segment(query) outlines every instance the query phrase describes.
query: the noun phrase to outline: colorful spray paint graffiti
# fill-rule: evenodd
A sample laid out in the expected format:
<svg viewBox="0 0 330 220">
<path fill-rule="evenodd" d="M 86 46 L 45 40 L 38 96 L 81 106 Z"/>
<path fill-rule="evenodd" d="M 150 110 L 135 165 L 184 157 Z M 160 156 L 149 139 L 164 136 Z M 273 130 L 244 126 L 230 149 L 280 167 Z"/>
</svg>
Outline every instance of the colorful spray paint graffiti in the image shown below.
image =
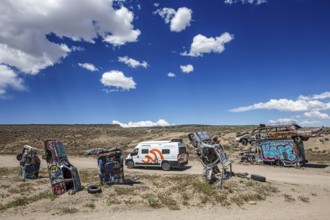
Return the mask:
<svg viewBox="0 0 330 220">
<path fill-rule="evenodd" d="M 269 140 L 265 141 L 262 141 L 258 142 L 257 147 L 257 152 L 261 152 L 260 153 L 259 155 L 264 162 L 276 162 L 281 163 L 285 166 L 290 166 L 295 165 L 300 163 L 298 162 L 302 162 L 303 158 L 301 156 L 301 150 L 297 149 L 301 145 L 297 145 L 293 140 Z"/>
<path fill-rule="evenodd" d="M 22 180 L 29 179 L 34 179 L 38 178 L 40 165 L 40 160 L 38 156 L 37 155 L 37 149 L 28 145 L 24 145 L 22 153 L 18 154 L 16 157 L 16 158 L 20 163 L 20 176 Z"/>
<path fill-rule="evenodd" d="M 124 182 L 124 175 L 123 158 L 121 149 L 117 148 L 113 148 L 108 152 L 100 154 L 98 158 L 99 178 L 102 185 L 105 183 L 109 185 L 112 184 L 120 184 Z"/>
<path fill-rule="evenodd" d="M 54 140 L 45 140 L 45 158 L 47 162 L 50 181 L 53 193 L 57 195 L 60 195 L 70 190 L 79 191 L 82 187 L 80 181 L 79 174 L 77 168 L 72 165 L 68 160 L 63 144 L 61 142 Z"/>
</svg>

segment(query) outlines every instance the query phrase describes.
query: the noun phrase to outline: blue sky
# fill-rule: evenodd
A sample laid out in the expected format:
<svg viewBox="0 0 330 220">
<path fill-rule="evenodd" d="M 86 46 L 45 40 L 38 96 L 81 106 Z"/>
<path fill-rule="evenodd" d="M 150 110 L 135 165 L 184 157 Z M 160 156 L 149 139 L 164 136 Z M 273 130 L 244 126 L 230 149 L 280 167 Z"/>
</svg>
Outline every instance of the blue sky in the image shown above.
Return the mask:
<svg viewBox="0 0 330 220">
<path fill-rule="evenodd" d="M 39 1 L 35 0 L 17 1 L 4 0 L 0 8 L 0 124 L 100 124 L 118 123 L 124 126 L 143 126 L 181 124 L 237 125 L 296 121 L 304 126 L 330 126 L 330 2 L 325 0 L 166 0 L 159 1 L 145 0 L 122 0 L 118 1 L 104 0 L 77 0 Z"/>
</svg>

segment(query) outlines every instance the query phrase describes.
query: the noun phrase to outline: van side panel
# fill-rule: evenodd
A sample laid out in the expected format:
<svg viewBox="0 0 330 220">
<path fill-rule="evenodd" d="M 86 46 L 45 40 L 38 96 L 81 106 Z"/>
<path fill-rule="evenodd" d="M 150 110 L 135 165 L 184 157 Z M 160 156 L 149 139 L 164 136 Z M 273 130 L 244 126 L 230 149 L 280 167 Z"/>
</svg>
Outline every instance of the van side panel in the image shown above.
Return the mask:
<svg viewBox="0 0 330 220">
<path fill-rule="evenodd" d="M 127 156 L 127 160 L 133 160 L 135 166 L 152 166 L 161 167 L 163 161 L 167 161 L 171 167 L 179 167 L 183 165 L 188 163 L 188 155 L 186 151 L 186 147 L 185 144 L 179 142 L 163 141 L 151 141 L 147 142 L 142 142 L 137 145 L 134 149 L 138 149 L 138 154 L 133 156 L 131 154 Z"/>
</svg>

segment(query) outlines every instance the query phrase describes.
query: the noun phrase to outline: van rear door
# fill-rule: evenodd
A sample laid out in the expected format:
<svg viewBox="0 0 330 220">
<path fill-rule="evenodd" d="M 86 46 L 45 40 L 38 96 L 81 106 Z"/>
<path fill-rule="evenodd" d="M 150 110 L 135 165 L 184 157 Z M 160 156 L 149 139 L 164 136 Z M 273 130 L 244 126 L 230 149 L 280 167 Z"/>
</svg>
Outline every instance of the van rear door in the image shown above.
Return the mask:
<svg viewBox="0 0 330 220">
<path fill-rule="evenodd" d="M 177 158 L 180 165 L 183 165 L 188 163 L 188 156 L 189 158 L 186 146 L 184 143 L 179 143 L 178 148 L 179 146 L 179 150 Z"/>
</svg>

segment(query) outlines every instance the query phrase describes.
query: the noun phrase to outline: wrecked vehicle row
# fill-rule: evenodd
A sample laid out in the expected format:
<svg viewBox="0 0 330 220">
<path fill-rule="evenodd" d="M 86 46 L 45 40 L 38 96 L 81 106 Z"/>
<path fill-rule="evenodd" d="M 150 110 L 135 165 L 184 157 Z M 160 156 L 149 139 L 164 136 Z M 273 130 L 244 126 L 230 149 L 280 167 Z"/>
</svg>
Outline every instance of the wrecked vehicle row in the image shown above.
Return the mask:
<svg viewBox="0 0 330 220">
<path fill-rule="evenodd" d="M 100 185 L 125 184 L 134 182 L 137 179 L 125 179 L 124 172 L 124 164 L 130 169 L 137 167 L 159 167 L 165 171 L 169 171 L 173 168 L 183 168 L 188 164 L 189 156 L 186 146 L 182 139 L 174 139 L 167 141 L 148 141 L 140 142 L 124 159 L 122 150 L 118 147 L 110 149 L 98 148 L 93 151 L 97 155 L 98 175 Z M 271 126 L 262 125 L 255 129 L 247 136 L 238 136 L 236 140 L 241 141 L 242 137 L 247 138 L 252 145 L 253 150 L 242 152 L 239 155 L 241 162 L 278 164 L 284 166 L 299 166 L 307 162 L 305 157 L 303 141 L 311 137 L 322 134 L 322 128 L 312 130 L 298 128 L 294 123 L 290 125 Z M 203 175 L 206 182 L 213 184 L 217 188 L 221 188 L 224 180 L 231 178 L 234 174 L 232 170 L 232 163 L 229 159 L 225 150 L 216 136 L 212 138 L 207 132 L 203 131 L 193 132 L 188 134 L 188 138 L 193 148 L 192 153 L 197 156 L 203 168 Z M 80 179 L 78 169 L 70 163 L 62 142 L 55 140 L 46 140 L 44 143 L 44 154 L 42 158 L 47 162 L 48 173 L 52 191 L 57 196 L 69 191 L 76 192 L 83 189 Z M 16 156 L 20 163 L 20 175 L 23 180 L 28 179 L 34 179 L 38 178 L 40 164 L 40 160 L 37 155 L 37 149 L 27 145 L 24 145 L 22 153 Z M 98 185 L 89 185 L 86 190 L 90 193 L 98 193 L 102 191 Z M 265 181 L 265 177 L 255 175 L 251 178 L 261 182 Z M 246 177 L 246 174 L 240 176 Z"/>
</svg>

